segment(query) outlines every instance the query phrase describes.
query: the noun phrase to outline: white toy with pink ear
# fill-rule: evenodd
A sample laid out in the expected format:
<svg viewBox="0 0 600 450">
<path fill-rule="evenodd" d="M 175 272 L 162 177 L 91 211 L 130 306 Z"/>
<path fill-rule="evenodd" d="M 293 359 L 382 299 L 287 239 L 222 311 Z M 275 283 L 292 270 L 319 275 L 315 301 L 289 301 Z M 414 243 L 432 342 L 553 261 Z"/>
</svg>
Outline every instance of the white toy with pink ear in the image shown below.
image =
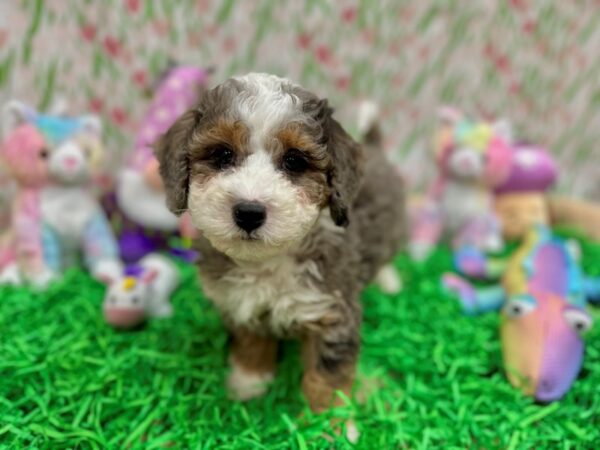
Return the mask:
<svg viewBox="0 0 600 450">
<path fill-rule="evenodd" d="M 179 284 L 179 274 L 175 265 L 167 257 L 154 253 L 146 256 L 136 265 L 128 267 L 123 275 L 111 281 L 103 305 L 104 316 L 107 323 L 112 326 L 119 329 L 132 329 L 142 324 L 149 318 L 159 318 L 170 317 L 173 313 L 173 309 L 169 299 Z"/>
<path fill-rule="evenodd" d="M 513 155 L 511 126 L 505 121 L 498 121 L 494 123 L 468 120 L 457 110 L 446 108 L 440 112 L 442 126 L 436 138 L 435 150 L 439 173 L 438 178 L 425 205 L 413 214 L 413 229 L 411 243 L 411 251 L 413 258 L 421 260 L 426 258 L 437 242 L 444 237 L 448 238 L 454 247 L 472 246 L 485 251 L 497 251 L 502 249 L 504 245 L 499 222 L 493 211 L 493 190 L 508 178 Z"/>
</svg>

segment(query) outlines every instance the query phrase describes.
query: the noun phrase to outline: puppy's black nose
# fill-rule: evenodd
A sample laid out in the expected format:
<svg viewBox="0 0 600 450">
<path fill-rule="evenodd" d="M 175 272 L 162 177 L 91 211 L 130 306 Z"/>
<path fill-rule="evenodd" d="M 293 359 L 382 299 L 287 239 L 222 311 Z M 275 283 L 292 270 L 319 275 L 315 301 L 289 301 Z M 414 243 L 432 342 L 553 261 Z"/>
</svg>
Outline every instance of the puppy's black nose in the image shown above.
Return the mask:
<svg viewBox="0 0 600 450">
<path fill-rule="evenodd" d="M 266 216 L 266 210 L 265 206 L 257 202 L 242 202 L 237 204 L 233 208 L 233 217 L 237 226 L 249 233 L 258 228 L 265 222 Z"/>
</svg>

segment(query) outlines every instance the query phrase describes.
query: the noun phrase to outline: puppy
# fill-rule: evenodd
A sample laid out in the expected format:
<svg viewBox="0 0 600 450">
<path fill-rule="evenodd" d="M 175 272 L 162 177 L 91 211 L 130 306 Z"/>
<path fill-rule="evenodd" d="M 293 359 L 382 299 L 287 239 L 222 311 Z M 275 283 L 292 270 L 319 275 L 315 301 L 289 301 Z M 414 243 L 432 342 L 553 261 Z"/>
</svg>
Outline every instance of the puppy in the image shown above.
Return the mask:
<svg viewBox="0 0 600 450">
<path fill-rule="evenodd" d="M 234 398 L 244 400 L 263 394 L 275 373 L 278 338 L 301 339 L 304 370 L 302 388 L 311 408 L 318 412 L 338 403 L 337 389 L 350 396 L 360 342 L 359 330 L 362 316 L 359 294 L 399 249 L 405 235 L 404 195 L 402 182 L 387 162 L 379 146 L 379 133 L 368 133 L 372 138 L 364 149 L 349 136 L 334 118 L 327 102 L 288 80 L 271 75 L 251 73 L 245 76 L 230 79 L 203 94 L 197 107 L 184 114 L 155 145 L 170 209 L 177 215 L 189 210 L 194 225 L 202 233 L 196 244 L 203 257 L 200 263 L 200 276 L 205 293 L 220 311 L 231 336 L 229 391 Z"/>
</svg>

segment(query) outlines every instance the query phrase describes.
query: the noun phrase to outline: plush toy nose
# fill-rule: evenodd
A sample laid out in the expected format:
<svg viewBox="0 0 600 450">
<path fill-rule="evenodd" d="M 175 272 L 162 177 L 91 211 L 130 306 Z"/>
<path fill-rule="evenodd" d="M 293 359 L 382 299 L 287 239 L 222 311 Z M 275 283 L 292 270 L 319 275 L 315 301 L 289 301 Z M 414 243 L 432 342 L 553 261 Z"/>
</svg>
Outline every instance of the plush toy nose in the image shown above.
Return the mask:
<svg viewBox="0 0 600 450">
<path fill-rule="evenodd" d="M 265 222 L 266 216 L 266 209 L 263 204 L 256 202 L 240 202 L 233 207 L 233 217 L 237 226 L 249 233 L 258 228 Z"/>
<path fill-rule="evenodd" d="M 66 157 L 63 161 L 65 168 L 69 169 L 73 169 L 78 166 L 78 162 L 77 158 L 73 157 Z"/>
</svg>

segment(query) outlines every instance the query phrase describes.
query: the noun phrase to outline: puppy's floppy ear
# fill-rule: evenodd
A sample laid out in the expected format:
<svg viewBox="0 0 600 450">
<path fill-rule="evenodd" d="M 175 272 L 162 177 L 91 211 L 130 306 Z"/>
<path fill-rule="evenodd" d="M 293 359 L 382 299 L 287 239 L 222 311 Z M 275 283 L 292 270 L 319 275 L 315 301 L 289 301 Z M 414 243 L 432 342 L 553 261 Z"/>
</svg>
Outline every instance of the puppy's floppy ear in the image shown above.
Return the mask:
<svg viewBox="0 0 600 450">
<path fill-rule="evenodd" d="M 328 182 L 331 188 L 329 203 L 331 217 L 336 225 L 346 227 L 349 223 L 348 210 L 354 200 L 359 189 L 362 175 L 363 157 L 362 147 L 352 138 L 332 116 L 333 111 L 328 105 L 327 100 L 320 100 L 318 108 L 319 112 L 317 118 L 322 124 L 327 147 L 332 163 L 328 176 Z"/>
<path fill-rule="evenodd" d="M 165 187 L 168 208 L 177 215 L 182 214 L 187 208 L 187 201 L 189 185 L 189 139 L 200 120 L 201 115 L 198 110 L 192 109 L 183 114 L 171 127 L 154 145 L 155 154 L 160 164 L 159 170 Z"/>
</svg>

